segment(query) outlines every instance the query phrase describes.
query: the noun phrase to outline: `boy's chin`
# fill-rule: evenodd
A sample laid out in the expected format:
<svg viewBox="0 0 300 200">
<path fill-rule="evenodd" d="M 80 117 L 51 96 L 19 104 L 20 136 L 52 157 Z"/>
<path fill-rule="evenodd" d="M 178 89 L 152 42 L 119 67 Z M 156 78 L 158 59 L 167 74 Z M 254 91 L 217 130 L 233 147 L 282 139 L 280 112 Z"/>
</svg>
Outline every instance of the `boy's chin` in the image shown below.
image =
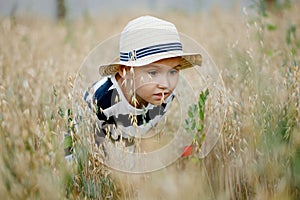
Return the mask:
<svg viewBox="0 0 300 200">
<path fill-rule="evenodd" d="M 151 103 L 153 105 L 158 106 L 166 102 L 162 100 L 158 100 L 160 101 L 153 101 L 148 103 Z"/>
<path fill-rule="evenodd" d="M 151 98 L 153 99 L 148 100 L 150 99 L 147 100 L 139 101 L 139 105 L 141 105 L 145 107 L 149 106 L 147 105 L 149 104 L 151 104 L 155 106 L 163 105 L 161 104 L 165 103 L 165 99 L 159 98 Z"/>
</svg>

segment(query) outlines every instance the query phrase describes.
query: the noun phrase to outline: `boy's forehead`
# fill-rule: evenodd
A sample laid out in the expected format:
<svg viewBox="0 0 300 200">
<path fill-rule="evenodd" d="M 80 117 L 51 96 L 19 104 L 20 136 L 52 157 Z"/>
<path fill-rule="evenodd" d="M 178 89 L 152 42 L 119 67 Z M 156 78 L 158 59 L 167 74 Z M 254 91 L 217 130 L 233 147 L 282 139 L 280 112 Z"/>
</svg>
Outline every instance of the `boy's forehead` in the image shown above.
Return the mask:
<svg viewBox="0 0 300 200">
<path fill-rule="evenodd" d="M 137 67 L 135 68 L 141 70 L 156 69 L 175 69 L 179 67 L 181 65 L 179 64 L 174 65 L 170 65 L 159 63 L 153 63 L 139 67 Z"/>
<path fill-rule="evenodd" d="M 153 63 L 165 63 L 176 62 L 180 62 L 182 58 L 183 57 L 177 56 L 179 57 L 172 57 L 159 60 Z"/>
<path fill-rule="evenodd" d="M 171 58 L 168 58 L 156 61 L 156 62 L 151 63 L 147 65 L 144 66 L 156 66 L 161 67 L 159 66 L 163 67 L 164 66 L 175 67 L 181 64 L 181 59 L 183 58 L 179 57 L 175 57 Z"/>
</svg>

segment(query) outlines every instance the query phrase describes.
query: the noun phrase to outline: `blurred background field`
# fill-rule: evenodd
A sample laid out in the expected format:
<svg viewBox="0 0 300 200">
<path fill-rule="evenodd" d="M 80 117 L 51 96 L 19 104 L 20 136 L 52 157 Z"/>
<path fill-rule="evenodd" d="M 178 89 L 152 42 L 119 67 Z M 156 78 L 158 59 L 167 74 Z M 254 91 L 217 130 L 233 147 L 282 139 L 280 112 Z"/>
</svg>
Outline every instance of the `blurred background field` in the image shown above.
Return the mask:
<svg viewBox="0 0 300 200">
<path fill-rule="evenodd" d="M 55 13 L 47 15 L 18 13 L 16 6 L 1 1 L 1 11 L 6 5 L 10 11 L 3 14 L 0 20 L 0 96 L 0 194 L 3 199 L 232 199 L 300 199 L 300 70 L 299 66 L 300 56 L 300 26 L 300 1 L 255 1 L 230 3 L 230 9 L 221 9 L 226 4 L 215 5 L 201 11 L 201 1 L 197 4 L 189 0 L 190 10 L 173 8 L 166 10 L 159 10 L 158 1 L 154 1 L 153 8 L 147 8 L 110 13 L 102 12 L 96 16 L 86 11 L 82 16 L 73 18 L 68 15 L 68 3 L 64 14 L 57 18 Z M 183 158 L 165 169 L 156 172 L 139 175 L 125 174 L 112 171 L 99 163 L 89 149 L 82 148 L 85 156 L 73 164 L 67 163 L 64 158 L 64 145 L 61 141 L 65 133 L 73 126 L 72 105 L 72 95 L 74 80 L 80 66 L 90 51 L 100 42 L 121 31 L 129 20 L 144 14 L 150 14 L 174 22 L 179 31 L 188 35 L 204 47 L 216 63 L 222 76 L 228 93 L 229 103 L 227 114 L 221 136 L 215 148 L 205 159 L 197 159 L 196 155 Z M 175 3 L 179 8 L 181 3 Z M 19 1 L 14 1 L 17 6 Z M 75 143 L 79 141 L 73 138 Z"/>
</svg>

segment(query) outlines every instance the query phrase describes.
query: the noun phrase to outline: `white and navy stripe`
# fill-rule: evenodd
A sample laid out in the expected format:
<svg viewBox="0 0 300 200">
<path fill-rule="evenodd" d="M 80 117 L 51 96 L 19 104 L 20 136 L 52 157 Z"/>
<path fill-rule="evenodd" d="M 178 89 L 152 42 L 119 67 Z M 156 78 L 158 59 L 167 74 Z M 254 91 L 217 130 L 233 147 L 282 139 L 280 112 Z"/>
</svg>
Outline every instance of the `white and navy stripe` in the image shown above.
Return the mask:
<svg viewBox="0 0 300 200">
<path fill-rule="evenodd" d="M 132 61 L 151 55 L 165 52 L 178 51 L 182 51 L 182 44 L 179 42 L 172 42 L 174 43 L 170 43 L 154 45 L 136 50 L 135 50 L 128 52 L 120 52 L 120 61 L 124 61 L 126 62 L 131 60 Z"/>
</svg>

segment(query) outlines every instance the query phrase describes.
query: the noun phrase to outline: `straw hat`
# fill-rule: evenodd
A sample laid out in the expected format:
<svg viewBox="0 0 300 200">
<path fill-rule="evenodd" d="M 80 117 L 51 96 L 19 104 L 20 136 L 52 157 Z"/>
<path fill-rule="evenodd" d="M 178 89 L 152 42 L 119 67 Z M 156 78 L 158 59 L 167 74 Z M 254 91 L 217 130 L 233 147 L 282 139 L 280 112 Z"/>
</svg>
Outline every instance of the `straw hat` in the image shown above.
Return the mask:
<svg viewBox="0 0 300 200">
<path fill-rule="evenodd" d="M 128 23 L 122 32 L 120 38 L 120 54 L 115 63 L 100 65 L 99 72 L 101 76 L 105 76 L 114 74 L 118 71 L 118 67 L 121 65 L 136 67 L 144 66 L 162 59 L 176 57 L 182 57 L 181 66 L 181 70 L 196 65 L 201 65 L 202 57 L 199 53 L 184 53 L 182 49 L 182 45 L 175 25 L 169 22 L 150 16 L 143 16 L 133 20 Z"/>
</svg>

